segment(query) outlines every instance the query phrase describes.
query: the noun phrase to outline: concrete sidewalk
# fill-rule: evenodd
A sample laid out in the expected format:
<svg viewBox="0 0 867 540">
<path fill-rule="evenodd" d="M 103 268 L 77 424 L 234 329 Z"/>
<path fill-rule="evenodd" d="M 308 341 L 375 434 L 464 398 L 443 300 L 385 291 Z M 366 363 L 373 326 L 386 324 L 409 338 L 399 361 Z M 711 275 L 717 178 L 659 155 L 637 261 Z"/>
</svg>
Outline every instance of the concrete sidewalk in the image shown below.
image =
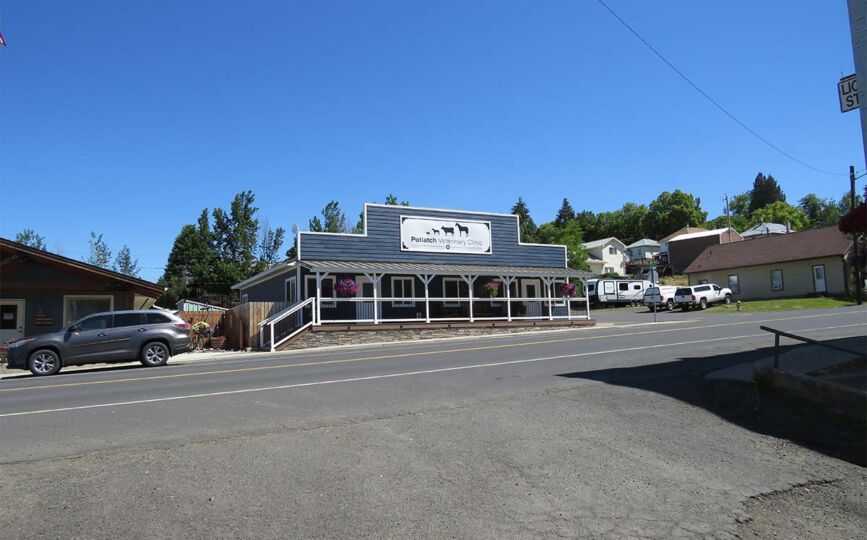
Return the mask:
<svg viewBox="0 0 867 540">
<path fill-rule="evenodd" d="M 850 366 L 854 368 L 857 376 L 859 370 L 857 366 L 858 359 L 856 355 L 805 343 L 794 347 L 786 346 L 781 352 L 779 360 L 780 367 L 789 372 L 801 375 L 810 375 L 816 372 L 828 371 L 828 375 L 820 375 L 820 378 L 839 383 L 840 375 L 835 368 L 844 368 Z M 758 361 L 740 364 L 711 372 L 704 377 L 711 379 L 725 379 L 749 382 L 753 381 L 756 370 L 773 366 L 773 356 L 768 356 Z M 854 351 L 867 351 L 867 336 L 860 336 L 829 340 L 828 343 Z M 863 374 L 863 363 L 859 371 Z"/>
</svg>

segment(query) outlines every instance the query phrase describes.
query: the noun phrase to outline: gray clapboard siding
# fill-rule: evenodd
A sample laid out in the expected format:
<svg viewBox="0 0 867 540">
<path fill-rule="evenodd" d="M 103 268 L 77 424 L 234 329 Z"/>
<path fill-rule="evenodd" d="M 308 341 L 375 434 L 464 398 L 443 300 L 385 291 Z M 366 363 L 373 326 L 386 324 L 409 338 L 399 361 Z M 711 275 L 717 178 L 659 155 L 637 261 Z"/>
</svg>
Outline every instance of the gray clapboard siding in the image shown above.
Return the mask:
<svg viewBox="0 0 867 540">
<path fill-rule="evenodd" d="M 560 246 L 519 245 L 518 220 L 513 216 L 463 213 L 451 211 L 440 211 L 398 206 L 388 207 L 368 205 L 367 209 L 366 236 L 320 234 L 300 232 L 301 245 L 300 260 L 327 260 L 393 262 L 414 262 L 525 266 L 565 267 L 565 248 Z M 400 251 L 400 215 L 426 217 L 456 221 L 465 220 L 490 221 L 492 230 L 492 253 L 488 255 L 477 254 L 437 253 Z"/>
</svg>

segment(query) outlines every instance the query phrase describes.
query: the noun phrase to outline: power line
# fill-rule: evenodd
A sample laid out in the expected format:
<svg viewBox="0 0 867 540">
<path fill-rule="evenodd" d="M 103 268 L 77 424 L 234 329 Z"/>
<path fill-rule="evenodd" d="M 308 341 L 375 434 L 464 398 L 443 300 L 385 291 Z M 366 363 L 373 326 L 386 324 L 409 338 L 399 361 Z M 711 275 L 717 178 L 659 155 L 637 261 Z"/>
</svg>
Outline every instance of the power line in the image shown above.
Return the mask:
<svg viewBox="0 0 867 540">
<path fill-rule="evenodd" d="M 809 164 L 797 158 L 779 147 L 755 131 L 740 120 L 714 99 L 682 72 L 662 54 L 656 49 L 644 38 L 602 0 L 596 0 L 629 31 L 671 69 L 705 98 L 728 117 L 759 140 L 771 148 L 795 162 L 803 166 L 818 172 L 825 174 L 837 176 L 848 176 L 847 174 L 834 172 L 822 169 Z"/>
</svg>

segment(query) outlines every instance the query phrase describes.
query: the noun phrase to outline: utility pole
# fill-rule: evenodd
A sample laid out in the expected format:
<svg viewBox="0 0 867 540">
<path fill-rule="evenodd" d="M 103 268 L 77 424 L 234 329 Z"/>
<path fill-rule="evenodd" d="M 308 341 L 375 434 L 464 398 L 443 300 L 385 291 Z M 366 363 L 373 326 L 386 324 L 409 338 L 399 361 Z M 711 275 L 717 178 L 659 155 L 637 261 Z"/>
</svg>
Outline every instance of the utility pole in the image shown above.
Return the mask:
<svg viewBox="0 0 867 540">
<path fill-rule="evenodd" d="M 863 290 L 862 292 L 863 281 L 861 271 L 861 264 L 859 251 L 859 237 L 858 233 L 853 233 L 853 252 L 855 263 L 855 285 L 857 302 L 858 306 L 862 304 Z M 855 178 L 855 166 L 849 166 L 850 188 L 850 212 L 854 211 L 856 205 Z"/>
<path fill-rule="evenodd" d="M 729 244 L 732 240 L 731 235 L 731 220 L 729 206 L 729 198 L 727 194 L 725 194 L 725 211 L 727 219 L 728 235 Z"/>
</svg>

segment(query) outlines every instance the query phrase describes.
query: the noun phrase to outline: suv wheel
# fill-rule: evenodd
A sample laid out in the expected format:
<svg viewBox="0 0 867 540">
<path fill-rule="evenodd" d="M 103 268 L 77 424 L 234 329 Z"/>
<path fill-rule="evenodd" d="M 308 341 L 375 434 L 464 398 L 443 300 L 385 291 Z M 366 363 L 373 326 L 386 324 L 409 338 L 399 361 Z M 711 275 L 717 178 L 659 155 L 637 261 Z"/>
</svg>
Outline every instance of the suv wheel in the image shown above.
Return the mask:
<svg viewBox="0 0 867 540">
<path fill-rule="evenodd" d="M 164 343 L 155 341 L 145 344 L 141 351 L 140 358 L 140 362 L 147 367 L 155 367 L 165 365 L 169 359 L 170 355 L 169 349 Z"/>
<path fill-rule="evenodd" d="M 731 304 L 732 302 L 732 296 L 729 294 L 728 293 L 725 297 L 725 301 L 724 299 L 725 304 Z"/>
<path fill-rule="evenodd" d="M 675 306 L 673 301 L 670 299 L 665 303 L 666 310 L 671 311 L 673 310 Z"/>
<path fill-rule="evenodd" d="M 30 355 L 27 365 L 32 374 L 36 376 L 42 376 L 53 375 L 60 371 L 61 367 L 61 363 L 60 358 L 56 352 L 48 349 L 42 349 L 34 352 Z"/>
<path fill-rule="evenodd" d="M 707 301 L 705 298 L 701 298 L 700 300 L 699 307 L 701 310 L 705 310 L 707 307 Z"/>
</svg>

